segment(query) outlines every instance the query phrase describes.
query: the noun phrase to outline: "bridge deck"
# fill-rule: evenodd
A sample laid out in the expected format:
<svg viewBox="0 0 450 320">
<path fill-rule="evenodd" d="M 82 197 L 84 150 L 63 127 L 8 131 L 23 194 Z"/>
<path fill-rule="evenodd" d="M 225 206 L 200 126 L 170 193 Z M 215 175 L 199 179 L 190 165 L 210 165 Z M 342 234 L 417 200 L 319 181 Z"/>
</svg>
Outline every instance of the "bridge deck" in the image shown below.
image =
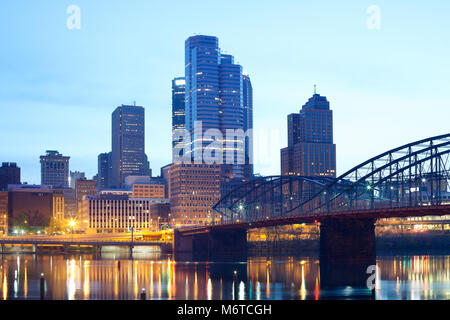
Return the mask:
<svg viewBox="0 0 450 320">
<path fill-rule="evenodd" d="M 161 242 L 139 241 L 110 241 L 106 240 L 98 241 L 79 241 L 63 240 L 49 240 L 27 239 L 0 239 L 0 244 L 4 245 L 11 244 L 18 244 L 41 245 L 56 245 L 54 246 L 63 245 L 71 245 L 98 246 L 152 246 L 159 246 L 167 244 L 166 242 Z"/>
<path fill-rule="evenodd" d="M 294 216 L 278 217 L 254 221 L 237 222 L 218 224 L 207 226 L 196 227 L 179 230 L 183 235 L 195 234 L 207 232 L 213 229 L 250 229 L 302 223 L 312 223 L 319 222 L 324 219 L 329 218 L 349 219 L 353 218 L 362 219 L 371 219 L 417 217 L 450 215 L 450 205 L 442 205 L 438 206 L 407 207 L 403 208 L 379 209 L 374 209 L 351 211 L 344 211 L 315 214 L 309 214 L 298 216 Z"/>
</svg>

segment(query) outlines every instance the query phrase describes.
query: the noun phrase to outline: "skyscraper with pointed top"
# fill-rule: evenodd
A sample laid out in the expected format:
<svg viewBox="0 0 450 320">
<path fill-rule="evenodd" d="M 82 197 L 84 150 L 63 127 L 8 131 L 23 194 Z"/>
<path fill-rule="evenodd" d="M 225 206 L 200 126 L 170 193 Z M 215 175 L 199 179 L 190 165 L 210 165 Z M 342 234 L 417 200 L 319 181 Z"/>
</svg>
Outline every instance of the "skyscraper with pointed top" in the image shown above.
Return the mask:
<svg viewBox="0 0 450 320">
<path fill-rule="evenodd" d="M 314 94 L 303 106 L 299 113 L 295 113 L 288 115 L 288 147 L 281 149 L 281 174 L 286 175 L 309 176 L 321 176 L 336 177 L 336 146 L 333 142 L 333 121 L 329 103 L 326 97 L 317 94 L 315 84 L 314 86 Z"/>
</svg>

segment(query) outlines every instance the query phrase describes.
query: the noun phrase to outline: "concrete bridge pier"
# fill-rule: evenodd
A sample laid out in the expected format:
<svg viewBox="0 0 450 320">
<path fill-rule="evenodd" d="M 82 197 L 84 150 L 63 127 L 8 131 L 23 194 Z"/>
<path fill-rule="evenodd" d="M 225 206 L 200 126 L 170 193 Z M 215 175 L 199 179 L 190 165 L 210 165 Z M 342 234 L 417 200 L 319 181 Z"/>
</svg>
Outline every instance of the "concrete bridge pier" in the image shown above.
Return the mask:
<svg viewBox="0 0 450 320">
<path fill-rule="evenodd" d="M 37 244 L 33 244 L 32 247 L 32 253 L 37 254 L 38 252 L 38 245 Z"/>
<path fill-rule="evenodd" d="M 133 250 L 134 246 L 132 245 L 130 245 L 129 248 L 129 259 L 133 259 Z"/>
<path fill-rule="evenodd" d="M 374 219 L 364 219 L 328 218 L 321 222 L 320 229 L 320 266 L 321 282 L 324 287 L 344 286 L 358 286 L 365 287 L 368 278 L 367 269 L 370 265 L 376 265 L 375 234 L 375 230 Z"/>
<path fill-rule="evenodd" d="M 174 230 L 173 252 L 176 260 L 211 261 L 242 261 L 247 259 L 247 233 L 245 229 L 214 229 L 216 228 L 193 232 Z"/>
<path fill-rule="evenodd" d="M 102 253 L 102 246 L 100 245 L 94 245 L 93 248 L 93 250 L 96 256 L 100 258 Z"/>
</svg>

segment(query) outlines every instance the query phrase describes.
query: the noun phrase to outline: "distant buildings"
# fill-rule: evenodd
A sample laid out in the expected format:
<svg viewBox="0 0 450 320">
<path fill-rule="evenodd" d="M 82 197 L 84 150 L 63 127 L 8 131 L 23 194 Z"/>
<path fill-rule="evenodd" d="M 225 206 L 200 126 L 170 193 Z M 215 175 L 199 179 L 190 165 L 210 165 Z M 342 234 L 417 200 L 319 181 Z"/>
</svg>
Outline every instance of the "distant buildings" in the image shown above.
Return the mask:
<svg viewBox="0 0 450 320">
<path fill-rule="evenodd" d="M 321 176 L 336 177 L 336 147 L 333 141 L 333 126 L 332 111 L 330 110 L 329 103 L 325 97 L 315 93 L 302 108 L 298 114 L 290 114 L 288 117 L 288 147 L 281 149 L 281 174 L 286 175 L 309 176 Z"/>
<path fill-rule="evenodd" d="M 76 181 L 82 179 L 86 179 L 85 174 L 84 172 L 75 171 L 75 172 L 70 171 L 69 178 L 69 187 L 73 189 L 76 187 Z"/>
<path fill-rule="evenodd" d="M 50 150 L 46 151 L 46 155 L 40 156 L 41 170 L 41 185 L 48 185 L 54 187 L 69 187 L 69 161 L 70 157 L 64 156 L 57 151 Z"/>
<path fill-rule="evenodd" d="M 110 177 L 112 169 L 111 152 L 107 153 L 103 153 L 99 154 L 98 159 L 98 164 L 97 185 L 98 189 L 105 189 L 109 187 L 110 185 Z"/>
<path fill-rule="evenodd" d="M 75 190 L 76 194 L 76 198 L 78 203 L 83 200 L 84 196 L 95 195 L 97 192 L 97 182 L 94 180 L 90 180 L 82 179 L 76 181 L 76 186 Z"/>
<path fill-rule="evenodd" d="M 8 187 L 8 184 L 20 184 L 20 169 L 15 162 L 3 162 L 1 167 L 0 168 L 0 191 L 6 191 Z"/>
</svg>

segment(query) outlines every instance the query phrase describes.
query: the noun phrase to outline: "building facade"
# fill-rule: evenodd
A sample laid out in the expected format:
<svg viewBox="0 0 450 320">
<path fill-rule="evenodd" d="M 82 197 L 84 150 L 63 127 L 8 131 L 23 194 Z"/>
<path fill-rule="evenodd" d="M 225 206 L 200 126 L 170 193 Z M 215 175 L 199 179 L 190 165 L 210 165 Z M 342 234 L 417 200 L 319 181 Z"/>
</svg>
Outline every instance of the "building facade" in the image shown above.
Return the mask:
<svg viewBox="0 0 450 320">
<path fill-rule="evenodd" d="M 94 195 L 97 193 L 97 182 L 94 180 L 81 179 L 76 181 L 76 189 L 75 187 L 77 203 L 78 202 L 82 201 L 85 196 Z"/>
<path fill-rule="evenodd" d="M 83 202 L 82 213 L 82 220 L 86 219 L 88 223 L 86 232 L 91 233 L 104 233 L 129 232 L 133 229 L 135 231 L 149 231 L 158 228 L 158 219 L 152 219 L 151 208 L 153 204 L 162 203 L 168 203 L 168 199 L 133 198 L 125 194 L 121 195 L 117 194 L 100 194 L 93 196 L 87 196 Z"/>
<path fill-rule="evenodd" d="M 302 108 L 298 114 L 292 114 L 288 116 L 288 147 L 281 150 L 281 175 L 287 175 L 310 176 L 321 176 L 336 177 L 336 146 L 333 142 L 333 126 L 332 111 L 325 96 L 315 93 Z"/>
<path fill-rule="evenodd" d="M 221 54 L 217 37 L 199 35 L 188 38 L 185 43 L 185 125 L 191 136 L 191 142 L 186 151 L 195 163 L 204 163 L 206 153 L 209 159 L 209 165 L 214 161 L 218 163 L 228 162 L 232 169 L 227 172 L 233 177 L 244 177 L 245 153 L 243 83 L 242 67 L 234 62 L 233 56 L 226 54 Z M 240 134 L 229 134 L 230 131 L 237 132 L 234 130 L 241 130 Z M 223 139 L 217 139 L 219 132 Z M 215 139 L 218 143 L 212 143 Z"/>
<path fill-rule="evenodd" d="M 194 225 L 206 225 L 212 221 L 212 207 L 220 198 L 220 180 L 221 170 L 220 165 L 194 164 L 173 164 L 170 168 L 169 172 L 170 176 L 170 193 L 171 213 L 172 219 L 171 223 L 173 226 Z"/>
<path fill-rule="evenodd" d="M 15 162 L 3 162 L 1 167 L 0 168 L 0 191 L 6 191 L 8 187 L 8 184 L 20 184 L 20 169 Z"/>
<path fill-rule="evenodd" d="M 16 220 L 25 217 L 30 227 L 42 227 L 48 225 L 53 215 L 53 191 L 51 186 L 41 185 L 10 185 L 8 188 L 8 221 L 10 230 L 14 225 Z"/>
<path fill-rule="evenodd" d="M 253 176 L 254 172 L 253 159 L 253 89 L 249 75 L 243 73 L 243 97 L 244 119 L 244 132 L 248 133 L 245 137 L 245 154 L 244 177 L 246 180 L 250 180 Z"/>
<path fill-rule="evenodd" d="M 105 189 L 109 187 L 110 185 L 110 177 L 112 169 L 111 155 L 112 153 L 110 152 L 108 153 L 103 153 L 99 154 L 98 159 L 98 164 L 97 185 L 98 189 Z"/>
<path fill-rule="evenodd" d="M 64 197 L 64 218 L 67 219 L 75 218 L 76 217 L 78 213 L 76 195 L 75 189 L 69 188 L 51 188 L 53 189 L 53 193 L 58 193 L 63 195 Z"/>
<path fill-rule="evenodd" d="M 6 191 L 0 191 L 0 236 L 8 234 L 8 192 Z"/>
<path fill-rule="evenodd" d="M 177 157 L 183 157 L 184 146 L 183 141 L 179 134 L 183 134 L 185 129 L 185 77 L 177 77 L 172 80 L 172 142 L 173 158 L 172 162 L 175 162 Z M 176 145 L 178 147 L 175 149 Z M 175 154 L 178 153 L 178 155 Z"/>
<path fill-rule="evenodd" d="M 64 192 L 60 190 L 53 190 L 53 194 L 52 213 L 52 218 L 56 220 L 61 222 L 64 221 L 65 217 L 65 201 Z"/>
<path fill-rule="evenodd" d="M 165 185 L 163 184 L 151 183 L 146 183 L 142 184 L 133 184 L 132 189 L 132 196 L 135 198 L 166 198 L 165 193 Z"/>
<path fill-rule="evenodd" d="M 46 155 L 40 156 L 41 170 L 41 185 L 48 185 L 54 187 L 69 187 L 69 161 L 70 157 L 64 156 L 57 151 L 50 150 L 46 151 Z"/>
<path fill-rule="evenodd" d="M 122 105 L 115 110 L 112 114 L 112 131 L 111 178 L 110 187 L 122 188 L 124 184 L 124 179 L 129 175 L 147 175 L 151 176 L 148 159 L 145 153 L 145 112 L 143 106 L 138 106 Z"/>
<path fill-rule="evenodd" d="M 77 180 L 86 179 L 85 173 L 83 172 L 76 171 L 74 172 L 70 171 L 69 176 L 69 187 L 73 189 L 75 189 Z"/>
</svg>

